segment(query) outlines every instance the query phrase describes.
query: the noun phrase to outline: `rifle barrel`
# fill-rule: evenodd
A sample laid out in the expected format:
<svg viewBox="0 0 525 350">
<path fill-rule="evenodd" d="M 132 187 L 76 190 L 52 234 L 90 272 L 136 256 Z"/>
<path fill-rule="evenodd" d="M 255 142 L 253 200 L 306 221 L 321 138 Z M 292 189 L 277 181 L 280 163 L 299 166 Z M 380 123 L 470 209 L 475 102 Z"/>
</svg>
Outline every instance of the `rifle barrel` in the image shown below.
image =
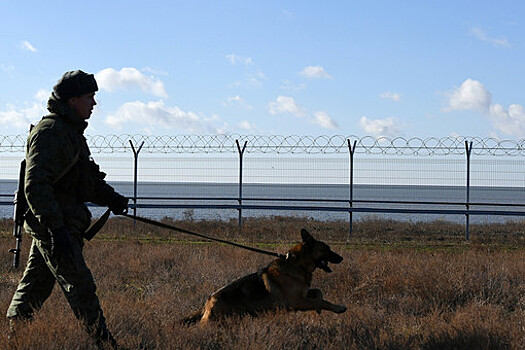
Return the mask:
<svg viewBox="0 0 525 350">
<path fill-rule="evenodd" d="M 21 161 L 20 166 L 18 187 L 14 194 L 14 198 L 13 202 L 14 206 L 13 221 L 13 235 L 16 241 L 15 247 L 8 251 L 14 254 L 13 259 L 13 267 L 16 268 L 19 266 L 20 257 L 22 240 L 22 230 L 24 221 L 24 217 L 28 207 L 27 202 L 25 199 L 24 185 L 25 173 L 25 164 L 26 166 L 25 159 Z"/>
</svg>

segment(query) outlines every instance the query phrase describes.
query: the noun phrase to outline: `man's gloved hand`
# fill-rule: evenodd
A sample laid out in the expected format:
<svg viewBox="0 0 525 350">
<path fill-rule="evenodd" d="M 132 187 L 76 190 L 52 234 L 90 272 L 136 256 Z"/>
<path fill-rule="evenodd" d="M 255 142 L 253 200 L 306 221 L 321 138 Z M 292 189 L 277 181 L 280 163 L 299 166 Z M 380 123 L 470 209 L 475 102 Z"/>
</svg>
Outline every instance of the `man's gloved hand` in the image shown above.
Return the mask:
<svg viewBox="0 0 525 350">
<path fill-rule="evenodd" d="M 63 257 L 68 257 L 72 260 L 74 246 L 69 233 L 66 228 L 62 226 L 56 229 L 51 230 L 52 241 L 52 245 L 51 249 L 52 251 L 52 255 L 54 258 Z"/>
<path fill-rule="evenodd" d="M 115 195 L 112 199 L 108 205 L 109 208 L 113 214 L 117 215 L 121 215 L 127 213 L 129 199 L 117 193 L 115 193 Z"/>
</svg>

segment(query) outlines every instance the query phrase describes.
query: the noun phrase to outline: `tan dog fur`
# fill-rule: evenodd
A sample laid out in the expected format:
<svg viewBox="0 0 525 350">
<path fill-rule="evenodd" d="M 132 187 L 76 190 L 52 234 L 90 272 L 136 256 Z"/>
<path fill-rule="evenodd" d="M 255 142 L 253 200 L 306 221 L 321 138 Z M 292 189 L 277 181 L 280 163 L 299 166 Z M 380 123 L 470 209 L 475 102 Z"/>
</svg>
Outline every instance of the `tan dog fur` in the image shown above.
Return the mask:
<svg viewBox="0 0 525 350">
<path fill-rule="evenodd" d="M 298 311 L 314 310 L 319 313 L 323 310 L 340 313 L 347 311 L 345 306 L 333 304 L 323 299 L 322 291 L 310 288 L 314 269 L 320 268 L 327 272 L 331 272 L 328 263 L 339 263 L 344 259 L 331 250 L 327 244 L 312 237 L 307 230 L 301 230 L 302 242 L 291 248 L 285 258 L 277 258 L 261 271 L 244 276 L 223 287 L 210 295 L 205 304 L 203 309 L 184 319 L 180 322 L 187 325 L 198 322 L 202 324 L 228 316 L 248 314 L 252 315 L 271 310 L 284 309 Z"/>
</svg>

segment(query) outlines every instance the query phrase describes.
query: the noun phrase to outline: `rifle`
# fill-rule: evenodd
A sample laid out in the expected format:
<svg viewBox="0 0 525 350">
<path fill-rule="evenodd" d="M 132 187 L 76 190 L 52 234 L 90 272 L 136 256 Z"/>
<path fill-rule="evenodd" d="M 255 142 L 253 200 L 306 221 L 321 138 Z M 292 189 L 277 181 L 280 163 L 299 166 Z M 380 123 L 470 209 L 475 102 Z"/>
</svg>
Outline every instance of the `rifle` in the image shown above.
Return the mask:
<svg viewBox="0 0 525 350">
<path fill-rule="evenodd" d="M 18 186 L 17 190 L 14 193 L 14 215 L 13 219 L 14 223 L 13 232 L 16 242 L 15 248 L 10 249 L 9 252 L 14 253 L 13 260 L 12 268 L 17 268 L 19 264 L 21 250 L 22 238 L 22 232 L 24 221 L 25 215 L 29 207 L 27 201 L 25 197 L 24 185 L 25 181 L 25 170 L 26 164 L 25 159 L 20 162 L 20 168 Z"/>
</svg>

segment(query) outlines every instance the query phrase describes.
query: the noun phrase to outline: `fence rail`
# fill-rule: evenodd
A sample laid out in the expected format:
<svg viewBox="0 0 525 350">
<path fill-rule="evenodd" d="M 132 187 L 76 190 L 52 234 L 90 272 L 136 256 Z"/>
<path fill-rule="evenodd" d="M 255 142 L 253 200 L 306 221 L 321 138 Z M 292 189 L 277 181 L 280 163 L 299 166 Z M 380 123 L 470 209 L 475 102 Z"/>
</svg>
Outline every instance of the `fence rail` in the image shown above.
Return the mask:
<svg viewBox="0 0 525 350">
<path fill-rule="evenodd" d="M 308 211 L 348 213 L 351 233 L 354 213 L 377 213 L 459 215 L 465 216 L 467 240 L 469 236 L 470 216 L 525 216 L 525 140 L 520 141 L 470 137 L 418 138 L 382 138 L 347 136 L 317 136 L 193 135 L 154 136 L 132 135 L 86 136 L 92 152 L 103 158 L 105 154 L 111 154 L 132 163 L 132 167 L 124 166 L 123 171 L 133 184 L 132 210 L 144 208 L 204 209 L 237 210 L 241 228 L 244 210 Z M 178 181 L 183 178 L 202 183 L 194 179 L 207 179 L 205 173 L 213 166 L 210 161 L 214 155 L 220 155 L 215 175 L 209 177 L 211 183 L 220 179 L 237 186 L 236 193 L 208 196 L 204 194 L 184 196 L 178 195 L 138 196 L 138 185 L 144 183 L 144 176 L 162 182 L 171 177 Z M 289 181 L 302 183 L 321 182 L 337 182 L 348 195 L 337 194 L 337 198 L 322 196 L 271 196 L 246 194 L 249 185 L 255 183 L 275 183 L 284 184 Z M 357 195 L 363 186 L 379 184 L 389 188 L 406 185 L 416 190 L 415 199 L 397 198 L 367 198 Z M 26 135 L 0 136 L 0 161 L 3 155 L 13 153 L 24 153 Z M 454 198 L 435 200 L 425 198 L 426 187 L 454 187 Z M 524 191 L 513 200 L 493 201 L 490 192 L 495 189 L 505 189 L 509 192 Z M 472 188 L 482 188 L 489 192 L 486 199 L 472 198 Z M 13 194 L 0 193 L 0 205 L 13 204 L 7 198 Z M 117 162 L 109 161 L 109 167 L 115 167 Z M 163 168 L 167 164 L 173 167 L 167 170 Z"/>
</svg>

